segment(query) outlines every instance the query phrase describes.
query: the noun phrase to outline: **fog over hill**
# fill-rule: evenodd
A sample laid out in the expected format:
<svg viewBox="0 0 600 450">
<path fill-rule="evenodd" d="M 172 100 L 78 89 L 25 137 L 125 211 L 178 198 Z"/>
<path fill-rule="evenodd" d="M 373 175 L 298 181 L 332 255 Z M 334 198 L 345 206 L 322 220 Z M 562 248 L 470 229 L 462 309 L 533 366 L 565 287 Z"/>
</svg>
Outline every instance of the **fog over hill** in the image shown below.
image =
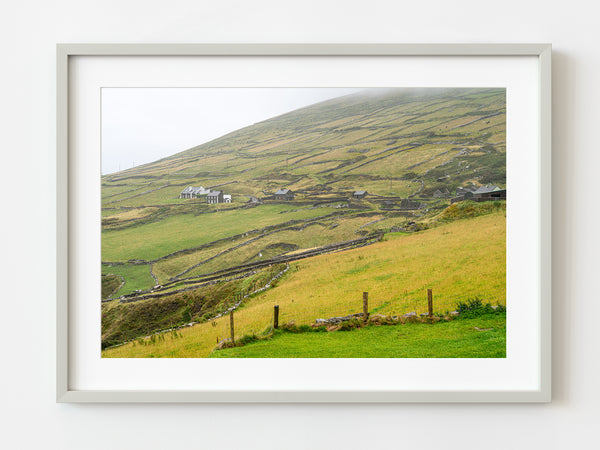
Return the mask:
<svg viewBox="0 0 600 450">
<path fill-rule="evenodd" d="M 389 183 L 377 182 L 386 179 L 412 179 L 425 182 L 421 193 L 430 194 L 438 188 L 452 189 L 466 182 L 505 184 L 505 122 L 506 106 L 504 89 L 371 89 L 308 106 L 240 129 L 208 142 L 155 162 L 117 173 L 104 178 L 105 182 L 134 179 L 163 180 L 170 183 L 187 181 L 191 184 L 209 179 L 220 179 L 248 184 L 248 196 L 259 193 L 273 183 L 286 184 L 289 188 L 304 189 L 325 185 L 333 189 L 359 188 L 361 183 L 381 195 L 389 194 Z M 402 195 L 416 194 L 414 186 L 410 188 L 392 185 L 392 192 Z"/>
</svg>

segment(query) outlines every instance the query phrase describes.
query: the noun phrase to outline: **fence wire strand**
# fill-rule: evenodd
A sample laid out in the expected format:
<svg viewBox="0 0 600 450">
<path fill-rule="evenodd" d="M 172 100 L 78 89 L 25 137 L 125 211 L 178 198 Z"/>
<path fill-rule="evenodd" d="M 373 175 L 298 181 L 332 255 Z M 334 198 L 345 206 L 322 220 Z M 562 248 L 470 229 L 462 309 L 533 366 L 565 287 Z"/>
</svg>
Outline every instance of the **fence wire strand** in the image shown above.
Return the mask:
<svg viewBox="0 0 600 450">
<path fill-rule="evenodd" d="M 317 319 L 330 319 L 363 313 L 363 298 L 360 292 L 343 301 L 332 303 L 323 302 L 316 294 L 308 300 L 287 302 L 284 306 L 279 307 L 278 322 L 280 326 L 293 325 L 311 325 L 316 323 Z M 393 296 L 368 296 L 368 315 L 379 314 L 387 316 L 398 317 L 408 314 L 423 316 L 429 314 L 427 289 L 420 288 L 412 291 L 406 290 Z M 273 330 L 274 320 L 274 304 L 264 304 L 256 311 L 245 310 L 245 315 L 234 310 L 234 337 L 235 341 L 246 336 L 252 336 L 268 334 Z M 498 293 L 464 292 L 458 295 L 446 295 L 432 287 L 433 307 L 433 315 L 444 316 L 456 310 L 459 304 L 479 299 L 483 304 L 499 305 L 506 306 L 506 296 Z M 211 321 L 211 326 L 215 327 L 217 332 L 216 344 L 222 341 L 231 339 L 230 317 L 231 312 Z M 149 333 L 152 339 L 164 339 L 164 336 L 155 336 L 164 333 L 177 333 L 177 327 L 153 334 Z M 232 300 L 227 306 L 233 305 L 237 302 Z"/>
<path fill-rule="evenodd" d="M 279 309 L 279 324 L 284 326 L 288 324 L 303 325 L 313 325 L 317 319 L 329 319 L 337 317 L 345 317 L 363 312 L 363 299 L 359 294 L 356 297 L 332 304 L 323 304 L 317 299 L 310 301 L 296 302 L 292 301 Z M 368 297 L 368 310 L 370 315 L 375 314 L 398 317 L 407 314 L 415 314 L 419 316 L 428 314 L 428 304 L 427 289 L 417 291 L 418 293 L 406 291 L 393 298 L 373 297 Z M 457 310 L 457 305 L 473 300 L 480 300 L 483 304 L 500 305 L 506 306 L 505 296 L 485 293 L 474 294 L 466 293 L 458 295 L 445 296 L 433 290 L 433 314 L 443 316 Z M 274 321 L 273 312 L 274 305 L 265 305 L 264 314 L 259 320 L 254 320 L 250 323 L 244 322 L 236 323 L 234 314 L 234 326 L 235 338 L 247 335 L 257 335 L 267 333 L 272 330 Z M 220 340 L 230 338 L 229 317 L 225 316 L 220 320 L 222 328 L 220 335 Z"/>
</svg>

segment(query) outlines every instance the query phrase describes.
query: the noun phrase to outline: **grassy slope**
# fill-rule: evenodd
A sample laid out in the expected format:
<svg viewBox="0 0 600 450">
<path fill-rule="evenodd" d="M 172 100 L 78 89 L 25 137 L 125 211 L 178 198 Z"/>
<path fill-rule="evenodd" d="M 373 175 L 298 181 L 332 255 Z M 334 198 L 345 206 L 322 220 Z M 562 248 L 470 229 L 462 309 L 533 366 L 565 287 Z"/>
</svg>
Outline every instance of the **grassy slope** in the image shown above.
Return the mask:
<svg viewBox="0 0 600 450">
<path fill-rule="evenodd" d="M 107 231 L 102 234 L 102 257 L 104 261 L 122 261 L 130 259 L 140 259 L 151 260 L 165 255 L 177 250 L 200 245 L 237 234 L 287 221 L 310 218 L 326 214 L 321 210 L 306 210 L 284 214 L 278 213 L 292 209 L 286 205 L 263 205 L 258 207 L 240 210 L 222 211 L 209 214 L 194 215 L 190 214 L 172 216 L 164 220 L 148 224 L 141 227 L 134 227 L 116 231 Z"/>
<path fill-rule="evenodd" d="M 294 320 L 298 323 L 312 323 L 317 317 L 329 317 L 361 311 L 362 291 L 369 291 L 370 310 L 382 313 L 402 313 L 414 310 L 418 312 L 426 311 L 425 288 L 433 288 L 435 309 L 443 311 L 454 309 L 457 302 L 476 296 L 495 303 L 505 303 L 505 235 L 506 223 L 504 212 L 496 212 L 487 215 L 453 222 L 426 231 L 405 235 L 390 235 L 387 240 L 367 247 L 312 258 L 293 264 L 292 268 L 276 287 L 256 296 L 235 313 L 237 334 L 262 331 L 270 325 L 273 305 L 280 304 L 281 322 Z M 213 322 L 201 324 L 182 330 L 183 337 L 175 341 L 167 341 L 148 346 L 130 344 L 105 351 L 103 357 L 204 357 L 209 355 L 217 339 L 228 336 L 228 316 Z"/>
<path fill-rule="evenodd" d="M 249 290 L 254 283 L 262 286 L 276 273 L 282 270 L 282 266 L 274 266 L 251 277 L 210 286 L 197 290 L 172 295 L 162 298 L 123 304 L 116 301 L 109 302 L 102 304 L 102 343 L 103 347 L 114 345 L 175 326 L 179 326 L 194 321 L 200 321 L 224 311 L 233 304 L 236 296 Z"/>
<path fill-rule="evenodd" d="M 506 315 L 488 315 L 470 319 L 464 319 L 438 323 L 433 325 L 419 323 L 391 326 L 371 326 L 350 331 L 325 333 L 276 333 L 272 339 L 257 341 L 241 347 L 221 350 L 212 353 L 211 357 L 224 358 L 404 358 L 506 358 Z M 476 327 L 487 331 L 478 331 Z"/>
<path fill-rule="evenodd" d="M 119 288 L 123 281 L 121 277 L 113 274 L 106 275 L 102 275 L 101 284 L 101 295 L 103 300 L 107 298 L 114 293 L 116 293 L 117 289 Z"/>
<path fill-rule="evenodd" d="M 198 200 L 181 200 L 176 197 L 185 185 L 217 186 L 229 182 L 222 189 L 233 195 L 233 206 L 239 206 L 247 200 L 246 195 L 264 196 L 283 186 L 299 191 L 298 200 L 308 207 L 332 197 L 345 198 L 354 190 L 365 189 L 374 194 L 400 197 L 430 195 L 439 187 L 452 188 L 469 180 L 504 185 L 505 133 L 505 96 L 503 90 L 454 89 L 423 92 L 400 90 L 391 90 L 379 95 L 356 94 L 313 105 L 242 129 L 210 142 L 153 163 L 102 177 L 103 219 L 102 260 L 107 261 L 125 261 L 129 259 L 154 259 L 185 248 L 193 247 L 238 233 L 299 218 L 315 217 L 323 212 L 309 209 L 287 214 L 278 214 L 289 205 L 265 205 L 253 210 L 224 211 L 200 214 L 217 209 Z M 203 254 L 163 262 L 157 270 L 162 282 L 202 260 Z M 354 228 L 330 234 L 324 243 L 356 237 Z M 291 241 L 305 248 L 315 246 L 314 234 L 304 233 L 306 240 L 299 235 Z M 229 264 L 235 264 L 249 255 L 240 250 Z M 229 263 L 225 257 L 211 265 L 220 268 Z M 375 214 L 381 212 L 374 202 L 366 206 Z M 153 281 L 148 279 L 140 288 L 151 288 Z M 409 172 L 415 174 L 404 181 L 400 179 Z M 271 238 L 265 245 L 278 243 Z M 253 252 L 262 250 L 257 243 Z M 489 113 L 498 115 L 484 119 Z"/>
</svg>

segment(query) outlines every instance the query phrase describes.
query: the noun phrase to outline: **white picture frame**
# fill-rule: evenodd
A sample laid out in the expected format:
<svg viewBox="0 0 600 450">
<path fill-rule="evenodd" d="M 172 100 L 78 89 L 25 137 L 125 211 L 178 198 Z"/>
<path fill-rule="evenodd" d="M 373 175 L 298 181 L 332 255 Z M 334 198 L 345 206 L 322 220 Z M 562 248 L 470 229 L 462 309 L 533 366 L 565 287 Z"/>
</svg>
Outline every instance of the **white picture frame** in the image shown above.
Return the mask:
<svg viewBox="0 0 600 450">
<path fill-rule="evenodd" d="M 58 44 L 57 49 L 57 252 L 57 284 L 56 397 L 59 402 L 325 402 L 551 402 L 551 194 L 551 46 L 547 44 Z M 70 166 L 75 151 L 72 145 L 73 134 L 82 130 L 74 130 L 70 121 L 72 117 L 71 64 L 75 57 L 101 58 L 106 56 L 134 57 L 139 56 L 184 56 L 271 57 L 317 56 L 324 57 L 389 57 L 393 58 L 414 57 L 534 57 L 537 61 L 537 94 L 539 99 L 537 113 L 537 140 L 536 167 L 528 168 L 539 173 L 538 185 L 539 197 L 531 199 L 532 211 L 539 226 L 535 238 L 539 253 L 536 267 L 531 268 L 539 296 L 535 300 L 539 316 L 539 330 L 536 340 L 537 365 L 535 389 L 456 390 L 432 389 L 383 389 L 372 388 L 354 390 L 306 389 L 248 389 L 232 385 L 225 389 L 208 389 L 200 385 L 195 389 L 80 389 L 73 387 L 70 368 L 77 363 L 72 350 L 70 312 L 78 299 L 73 297 L 71 285 L 74 281 L 73 244 L 74 219 L 79 212 L 73 208 Z"/>
</svg>

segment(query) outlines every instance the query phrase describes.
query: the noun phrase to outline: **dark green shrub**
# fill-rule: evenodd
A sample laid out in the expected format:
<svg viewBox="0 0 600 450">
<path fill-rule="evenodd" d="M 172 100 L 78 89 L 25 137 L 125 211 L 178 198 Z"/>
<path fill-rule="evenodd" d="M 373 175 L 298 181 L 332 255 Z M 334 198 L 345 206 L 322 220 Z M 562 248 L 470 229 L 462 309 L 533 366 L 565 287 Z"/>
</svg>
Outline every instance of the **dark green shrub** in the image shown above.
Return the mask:
<svg viewBox="0 0 600 450">
<path fill-rule="evenodd" d="M 361 321 L 357 319 L 350 319 L 352 320 L 345 321 L 340 324 L 339 332 L 340 331 L 350 331 L 354 329 L 358 328 L 362 326 L 362 321 Z"/>
<path fill-rule="evenodd" d="M 506 308 L 500 304 L 496 308 L 492 307 L 490 303 L 484 304 L 480 298 L 476 297 L 473 299 L 469 299 L 465 302 L 458 302 L 456 309 L 459 314 L 459 318 L 472 318 L 487 314 L 502 314 L 506 312 Z"/>
</svg>

